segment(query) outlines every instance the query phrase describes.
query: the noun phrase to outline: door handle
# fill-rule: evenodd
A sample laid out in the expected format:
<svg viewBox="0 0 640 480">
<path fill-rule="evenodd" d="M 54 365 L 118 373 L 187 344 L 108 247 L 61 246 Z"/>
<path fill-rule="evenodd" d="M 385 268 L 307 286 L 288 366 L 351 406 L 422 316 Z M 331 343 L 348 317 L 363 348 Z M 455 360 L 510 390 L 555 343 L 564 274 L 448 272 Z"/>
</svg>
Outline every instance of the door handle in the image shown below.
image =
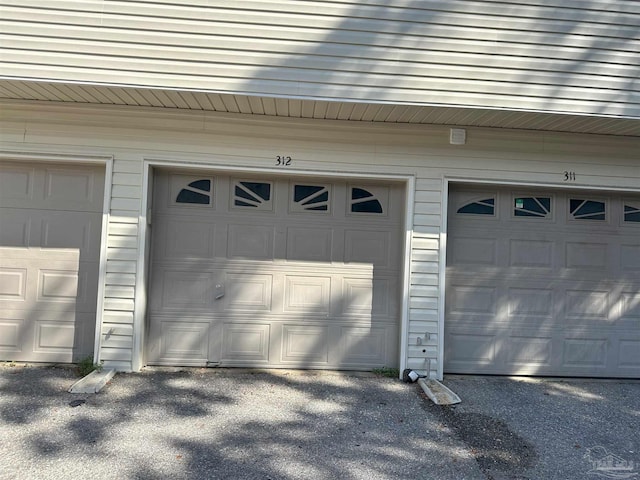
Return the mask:
<svg viewBox="0 0 640 480">
<path fill-rule="evenodd" d="M 216 284 L 215 287 L 215 294 L 214 299 L 217 300 L 221 299 L 225 294 L 225 289 L 224 284 Z"/>
</svg>

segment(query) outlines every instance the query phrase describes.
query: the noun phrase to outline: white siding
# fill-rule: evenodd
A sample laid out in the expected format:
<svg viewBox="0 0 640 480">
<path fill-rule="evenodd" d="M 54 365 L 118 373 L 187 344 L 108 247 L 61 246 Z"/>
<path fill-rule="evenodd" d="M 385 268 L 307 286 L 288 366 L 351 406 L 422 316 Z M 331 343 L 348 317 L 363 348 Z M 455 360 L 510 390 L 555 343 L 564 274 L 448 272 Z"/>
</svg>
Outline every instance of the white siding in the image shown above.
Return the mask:
<svg viewBox="0 0 640 480">
<path fill-rule="evenodd" d="M 111 213 L 108 224 L 107 259 L 104 294 L 104 312 L 102 326 L 102 346 L 99 359 L 115 367 L 127 370 L 132 369 L 133 341 L 133 319 L 135 307 L 135 294 L 136 264 L 138 248 L 138 219 L 140 214 L 141 196 L 142 169 L 139 159 L 129 160 L 126 155 L 120 155 L 114 162 L 111 198 Z"/>
<path fill-rule="evenodd" d="M 204 7 L 201 2 L 84 1 L 51 0 L 47 2 L 3 0 L 0 19 L 1 68 L 5 77 L 160 88 L 166 91 L 121 90 L 117 96 L 85 85 L 87 94 L 104 96 L 103 102 L 162 106 L 171 103 L 183 108 L 210 109 L 210 97 L 185 95 L 170 90 L 195 90 L 226 93 L 380 103 L 433 104 L 634 117 L 640 117 L 640 94 L 638 90 L 640 41 L 640 3 L 632 1 L 585 0 L 565 3 L 536 1 L 525 3 L 512 1 L 404 0 L 386 6 L 386 2 L 265 0 L 240 2 L 210 1 Z M 87 102 L 83 89 L 59 87 L 49 94 L 62 101 Z M 253 111 L 283 115 L 294 105 L 274 100 L 250 106 Z M 368 111 L 365 105 L 343 114 L 369 121 L 381 112 Z M 222 108 L 232 112 L 250 108 L 237 104 L 233 97 L 221 96 Z M 259 103 L 258 99 L 244 98 L 241 103 Z"/>
<path fill-rule="evenodd" d="M 142 318 L 139 308 L 145 293 L 137 290 L 140 236 L 144 226 L 140 224 L 143 186 L 143 160 L 161 160 L 210 168 L 243 169 L 268 169 L 274 173 L 287 174 L 273 165 L 274 155 L 292 154 L 297 171 L 340 172 L 365 176 L 371 174 L 412 176 L 416 178 L 412 221 L 408 309 L 407 367 L 424 370 L 430 358 L 432 370 L 436 373 L 441 345 L 440 330 L 442 281 L 441 238 L 445 225 L 441 216 L 445 179 L 462 179 L 577 187 L 581 186 L 639 190 L 640 169 L 637 153 L 640 149 L 640 138 L 630 138 L 482 129 L 468 129 L 468 143 L 463 146 L 450 146 L 448 128 L 283 119 L 261 119 L 238 115 L 225 115 L 163 112 L 146 109 L 4 103 L 0 110 L 1 149 L 5 151 L 57 155 L 108 155 L 114 157 L 111 209 L 109 216 L 100 359 L 123 370 L 135 368 L 134 322 Z M 576 171 L 577 180 L 570 185 L 563 182 L 563 170 Z M 429 337 L 417 346 L 417 337 Z"/>
</svg>

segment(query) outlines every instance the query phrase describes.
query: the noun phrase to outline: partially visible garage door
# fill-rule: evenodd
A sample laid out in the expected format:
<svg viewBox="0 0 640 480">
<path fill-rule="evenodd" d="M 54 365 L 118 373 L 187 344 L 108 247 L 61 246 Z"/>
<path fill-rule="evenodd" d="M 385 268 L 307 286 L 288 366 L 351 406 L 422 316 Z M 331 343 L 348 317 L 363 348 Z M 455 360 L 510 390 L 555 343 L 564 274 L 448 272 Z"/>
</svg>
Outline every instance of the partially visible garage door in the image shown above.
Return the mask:
<svg viewBox="0 0 640 480">
<path fill-rule="evenodd" d="M 449 200 L 445 337 L 445 370 L 452 373 L 473 373 L 616 377 L 640 377 L 640 196 L 598 192 L 500 188 L 476 188 L 459 186 L 452 188 Z"/>
<path fill-rule="evenodd" d="M 91 354 L 93 350 L 104 181 L 103 168 L 90 166 L 70 166 L 21 163 L 0 163 L 0 359 L 35 362 L 69 362 Z"/>
<path fill-rule="evenodd" d="M 315 178 L 289 179 L 156 171 L 153 204 L 149 334 L 147 361 L 152 364 L 187 365 L 219 365 L 361 369 L 398 365 L 398 351 L 400 270 L 402 261 L 403 188 L 400 184 Z"/>
</svg>

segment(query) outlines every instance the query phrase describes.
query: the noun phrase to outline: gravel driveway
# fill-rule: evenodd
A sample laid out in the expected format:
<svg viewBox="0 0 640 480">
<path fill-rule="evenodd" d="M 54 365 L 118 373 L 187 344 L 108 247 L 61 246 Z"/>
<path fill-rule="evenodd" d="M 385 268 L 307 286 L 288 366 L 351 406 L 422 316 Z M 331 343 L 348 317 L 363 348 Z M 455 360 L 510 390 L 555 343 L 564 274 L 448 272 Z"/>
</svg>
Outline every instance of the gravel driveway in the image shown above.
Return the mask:
<svg viewBox="0 0 640 480">
<path fill-rule="evenodd" d="M 451 436 L 449 430 L 424 410 L 425 400 L 419 395 L 417 386 L 404 384 L 397 380 L 369 375 L 308 372 L 250 372 L 238 370 L 192 369 L 177 372 L 149 371 L 139 374 L 118 374 L 100 394 L 74 395 L 65 392 L 75 379 L 71 370 L 58 368 L 0 367 L 0 433 L 4 447 L 0 451 L 0 478 L 29 480 L 90 478 L 103 479 L 342 479 L 385 479 L 432 478 L 435 470 L 439 478 L 462 479 L 485 479 L 463 442 Z"/>
<path fill-rule="evenodd" d="M 0 479 L 65 479 L 70 478 L 127 479 L 368 479 L 593 479 L 604 478 L 585 455 L 609 453 L 624 461 L 640 463 L 640 381 L 585 381 L 518 380 L 496 377 L 447 377 L 444 382 L 464 399 L 456 408 L 434 406 L 416 385 L 367 374 L 210 369 L 148 370 L 139 374 L 118 374 L 99 395 L 72 395 L 65 391 L 76 380 L 71 369 L 3 365 L 0 371 Z"/>
</svg>

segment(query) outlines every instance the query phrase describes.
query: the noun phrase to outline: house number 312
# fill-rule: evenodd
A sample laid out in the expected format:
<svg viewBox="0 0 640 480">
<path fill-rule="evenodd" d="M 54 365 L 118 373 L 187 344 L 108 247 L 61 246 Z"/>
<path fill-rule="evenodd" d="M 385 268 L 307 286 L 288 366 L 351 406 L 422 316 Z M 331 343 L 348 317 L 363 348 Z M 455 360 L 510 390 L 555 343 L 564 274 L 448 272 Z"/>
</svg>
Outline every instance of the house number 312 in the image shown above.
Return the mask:
<svg viewBox="0 0 640 480">
<path fill-rule="evenodd" d="M 275 165 L 278 166 L 288 166 L 292 165 L 292 157 L 290 156 L 281 156 L 279 155 L 275 157 Z"/>
<path fill-rule="evenodd" d="M 564 171 L 563 174 L 563 179 L 565 182 L 574 181 L 576 180 L 576 173 L 573 171 Z"/>
</svg>

